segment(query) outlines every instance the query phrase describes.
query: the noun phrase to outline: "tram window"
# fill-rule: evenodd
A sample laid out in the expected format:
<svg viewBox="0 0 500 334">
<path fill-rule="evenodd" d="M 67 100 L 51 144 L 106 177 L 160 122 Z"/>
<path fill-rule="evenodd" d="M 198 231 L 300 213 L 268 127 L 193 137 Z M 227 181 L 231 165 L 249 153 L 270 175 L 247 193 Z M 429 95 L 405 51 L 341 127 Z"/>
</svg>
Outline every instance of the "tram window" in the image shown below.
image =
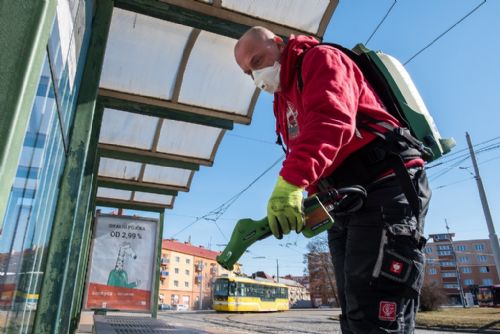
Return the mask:
<svg viewBox="0 0 500 334">
<path fill-rule="evenodd" d="M 227 296 L 228 294 L 228 280 L 224 279 L 220 279 L 215 282 L 214 293 L 214 295 L 219 296 Z"/>
<path fill-rule="evenodd" d="M 236 287 L 236 283 L 235 282 L 231 282 L 229 286 L 229 296 L 234 296 L 235 294 Z"/>
<path fill-rule="evenodd" d="M 246 296 L 246 291 L 245 284 L 243 283 L 237 283 L 236 290 L 236 296 Z"/>
</svg>

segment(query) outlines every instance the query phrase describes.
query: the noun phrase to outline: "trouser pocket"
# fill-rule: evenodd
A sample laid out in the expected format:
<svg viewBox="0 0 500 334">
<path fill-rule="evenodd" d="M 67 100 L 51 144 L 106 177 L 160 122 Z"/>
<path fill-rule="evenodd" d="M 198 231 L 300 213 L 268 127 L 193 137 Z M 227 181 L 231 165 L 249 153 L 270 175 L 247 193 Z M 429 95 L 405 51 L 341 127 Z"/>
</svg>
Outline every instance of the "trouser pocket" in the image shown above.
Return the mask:
<svg viewBox="0 0 500 334">
<path fill-rule="evenodd" d="M 424 257 L 416 242 L 411 237 L 392 235 L 384 228 L 382 234 L 378 257 L 372 275 L 372 283 L 378 289 L 386 292 L 390 294 L 396 294 L 402 297 L 415 298 L 419 296 L 424 277 Z"/>
</svg>

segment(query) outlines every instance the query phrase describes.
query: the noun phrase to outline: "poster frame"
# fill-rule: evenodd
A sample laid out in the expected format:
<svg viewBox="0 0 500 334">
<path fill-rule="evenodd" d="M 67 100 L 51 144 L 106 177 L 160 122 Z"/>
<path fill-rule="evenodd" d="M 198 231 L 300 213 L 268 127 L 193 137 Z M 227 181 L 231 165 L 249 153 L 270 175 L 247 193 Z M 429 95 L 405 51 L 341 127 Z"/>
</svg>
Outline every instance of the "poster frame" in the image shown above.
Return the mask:
<svg viewBox="0 0 500 334">
<path fill-rule="evenodd" d="M 144 314 L 154 314 L 155 309 L 154 296 L 156 292 L 156 287 L 158 278 L 156 274 L 158 269 L 157 267 L 158 249 L 157 245 L 160 231 L 160 219 L 158 218 L 135 216 L 137 215 L 124 215 L 108 214 L 96 213 L 93 218 L 94 222 L 92 225 L 92 237 L 89 257 L 85 282 L 84 298 L 83 299 L 82 311 L 103 312 L 103 313 L 110 312 L 118 312 Z M 94 245 L 95 245 L 95 238 L 98 225 L 98 221 L 100 217 L 108 217 L 119 218 L 125 220 L 146 221 L 155 223 L 154 232 L 155 230 L 155 241 L 152 262 L 153 262 L 151 275 L 150 298 L 150 307 L 149 312 L 137 310 L 125 310 L 106 308 L 87 308 L 88 295 L 90 280 L 90 276 L 92 269 Z"/>
</svg>

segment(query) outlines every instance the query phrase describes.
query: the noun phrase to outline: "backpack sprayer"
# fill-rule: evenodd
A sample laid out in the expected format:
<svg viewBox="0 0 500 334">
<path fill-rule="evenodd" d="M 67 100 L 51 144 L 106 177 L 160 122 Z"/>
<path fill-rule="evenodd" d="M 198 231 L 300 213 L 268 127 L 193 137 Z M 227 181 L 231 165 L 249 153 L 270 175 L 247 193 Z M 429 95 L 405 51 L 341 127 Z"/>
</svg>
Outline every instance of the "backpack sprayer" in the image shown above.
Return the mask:
<svg viewBox="0 0 500 334">
<path fill-rule="evenodd" d="M 301 232 L 305 237 L 310 238 L 318 234 L 331 228 L 334 222 L 332 215 L 337 214 L 348 213 L 357 211 L 363 205 L 367 195 L 366 190 L 360 186 L 354 186 L 337 189 L 330 189 L 307 198 L 303 202 L 303 210 L 305 218 L 305 224 L 304 228 Z M 267 217 L 260 220 L 241 219 L 237 222 L 234 229 L 229 242 L 223 251 L 216 259 L 219 264 L 224 268 L 228 270 L 233 270 L 234 265 L 248 248 L 256 241 L 264 239 L 272 234 L 268 222 Z"/>
</svg>

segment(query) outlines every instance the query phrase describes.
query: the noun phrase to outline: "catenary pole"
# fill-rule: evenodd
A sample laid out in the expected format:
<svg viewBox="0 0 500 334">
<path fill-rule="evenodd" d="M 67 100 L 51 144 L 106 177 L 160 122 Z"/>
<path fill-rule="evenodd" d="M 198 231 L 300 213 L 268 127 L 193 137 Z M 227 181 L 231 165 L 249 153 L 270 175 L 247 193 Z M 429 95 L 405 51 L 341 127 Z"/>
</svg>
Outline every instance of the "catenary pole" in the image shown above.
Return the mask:
<svg viewBox="0 0 500 334">
<path fill-rule="evenodd" d="M 483 210 L 488 228 L 490 241 L 497 271 L 497 276 L 500 280 L 500 248 L 498 238 L 495 231 L 492 218 L 486 196 L 482 181 L 479 172 L 474 150 L 472 144 L 470 136 L 468 132 L 466 132 L 466 137 L 473 165 L 475 172 L 475 176 L 483 209 Z"/>
</svg>

